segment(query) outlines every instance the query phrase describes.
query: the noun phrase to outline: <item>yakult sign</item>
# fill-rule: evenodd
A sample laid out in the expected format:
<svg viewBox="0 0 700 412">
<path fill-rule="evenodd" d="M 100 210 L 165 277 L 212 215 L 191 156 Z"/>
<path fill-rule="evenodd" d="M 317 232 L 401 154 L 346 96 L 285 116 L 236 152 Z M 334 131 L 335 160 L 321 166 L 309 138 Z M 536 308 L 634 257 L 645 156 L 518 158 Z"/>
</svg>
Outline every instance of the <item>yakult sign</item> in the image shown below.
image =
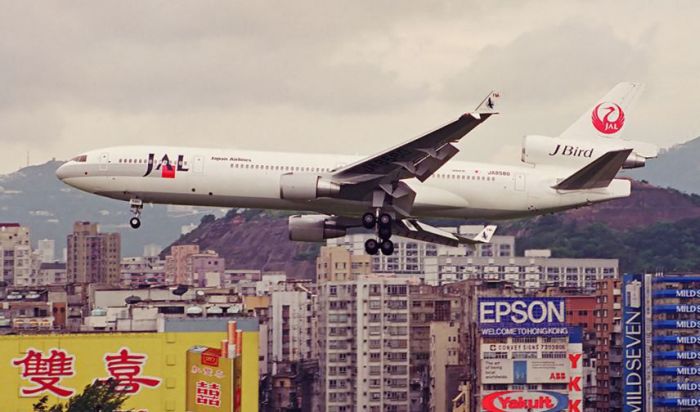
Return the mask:
<svg viewBox="0 0 700 412">
<path fill-rule="evenodd" d="M 479 299 L 479 325 L 482 336 L 525 336 L 529 335 L 550 336 L 560 336 L 567 335 L 569 331 L 566 325 L 565 311 L 565 302 L 563 298 L 513 298 L 490 297 Z"/>
</svg>

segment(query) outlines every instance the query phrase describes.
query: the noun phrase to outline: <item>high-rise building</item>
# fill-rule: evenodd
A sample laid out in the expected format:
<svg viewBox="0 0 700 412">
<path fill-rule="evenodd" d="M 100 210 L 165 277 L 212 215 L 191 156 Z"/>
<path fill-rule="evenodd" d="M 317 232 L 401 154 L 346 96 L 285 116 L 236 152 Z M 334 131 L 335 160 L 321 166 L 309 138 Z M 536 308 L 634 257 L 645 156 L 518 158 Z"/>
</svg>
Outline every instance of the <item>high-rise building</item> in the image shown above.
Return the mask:
<svg viewBox="0 0 700 412">
<path fill-rule="evenodd" d="M 604 279 L 597 282 L 595 297 L 595 345 L 594 349 L 595 367 L 595 385 L 587 396 L 588 406 L 597 411 L 622 411 L 622 329 L 621 325 L 622 313 L 622 303 L 621 282 L 619 278 L 614 279 Z"/>
<path fill-rule="evenodd" d="M 0 273 L 2 276 L 0 279 L 8 285 L 21 286 L 30 286 L 36 282 L 32 283 L 32 262 L 29 229 L 17 223 L 0 223 Z"/>
<path fill-rule="evenodd" d="M 411 411 L 419 412 L 424 410 L 429 400 L 431 391 L 430 374 L 430 356 L 433 345 L 430 334 L 432 322 L 451 322 L 458 325 L 462 318 L 464 308 L 463 301 L 463 294 L 445 287 L 422 285 L 409 285 L 410 301 L 410 317 L 409 321 L 410 327 L 410 389 Z"/>
<path fill-rule="evenodd" d="M 371 262 L 371 256 L 367 255 L 363 252 L 359 254 L 355 254 L 343 247 L 333 247 L 329 246 L 321 248 L 317 262 L 317 283 L 322 283 L 328 281 L 346 281 L 355 279 L 359 276 L 372 273 Z"/>
<path fill-rule="evenodd" d="M 268 331 L 268 358 L 271 365 L 269 369 L 273 375 L 279 372 L 278 365 L 304 361 L 312 359 L 315 355 L 312 329 L 313 319 L 315 315 L 315 297 L 313 292 L 300 283 L 290 282 L 275 287 L 270 293 L 270 323 Z"/>
<path fill-rule="evenodd" d="M 509 409 L 522 410 L 583 410 L 583 361 L 582 328 L 578 326 L 568 326 L 566 316 L 565 297 L 504 296 L 502 292 L 491 296 L 479 296 L 476 314 L 479 331 L 478 394 L 478 410 L 492 411 Z"/>
<path fill-rule="evenodd" d="M 458 387 L 459 380 L 451 379 L 450 369 L 456 369 L 451 367 L 460 366 L 459 352 L 460 353 L 461 340 L 459 323 L 451 321 L 435 321 L 430 323 L 430 367 L 429 371 L 430 381 L 430 388 L 429 411 L 434 412 L 446 411 L 451 409 L 453 396 L 450 396 Z"/>
<path fill-rule="evenodd" d="M 52 239 L 42 239 L 38 241 L 37 250 L 38 248 L 39 258 L 41 263 L 47 263 L 55 261 L 55 241 Z"/>
<path fill-rule="evenodd" d="M 108 284 L 114 286 L 120 285 L 120 233 L 99 233 L 97 224 L 88 222 L 75 222 L 73 232 L 67 238 L 67 275 L 69 283 L 90 284 Z"/>
<path fill-rule="evenodd" d="M 189 244 L 185 245 L 176 245 L 171 247 L 170 254 L 166 256 L 165 262 L 166 280 L 169 284 L 184 284 L 188 283 L 187 258 L 191 255 L 196 254 L 200 252 L 199 246 L 195 244 Z"/>
<path fill-rule="evenodd" d="M 644 412 L 697 411 L 700 406 L 700 370 L 698 366 L 700 339 L 698 332 L 700 325 L 700 274 L 624 274 L 622 288 L 622 350 L 623 354 L 622 373 L 622 409 Z"/>
<path fill-rule="evenodd" d="M 409 279 L 386 276 L 362 275 L 352 280 L 332 280 L 319 283 L 318 290 L 319 367 L 320 401 L 321 410 L 336 411 L 365 411 L 374 412 L 385 411 L 406 412 L 410 411 L 409 386 Z"/>
</svg>

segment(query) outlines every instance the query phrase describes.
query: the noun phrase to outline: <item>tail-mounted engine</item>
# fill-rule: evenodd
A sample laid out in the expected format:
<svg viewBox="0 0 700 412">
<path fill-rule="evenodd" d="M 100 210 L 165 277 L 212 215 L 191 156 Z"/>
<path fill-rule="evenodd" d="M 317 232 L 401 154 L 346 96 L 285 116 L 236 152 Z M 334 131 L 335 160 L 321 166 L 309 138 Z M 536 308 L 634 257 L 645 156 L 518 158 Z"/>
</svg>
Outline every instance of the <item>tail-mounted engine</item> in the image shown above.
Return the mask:
<svg viewBox="0 0 700 412">
<path fill-rule="evenodd" d="M 521 160 L 526 163 L 540 165 L 549 165 L 576 168 L 592 162 L 609 151 L 632 148 L 633 150 L 624 163 L 622 168 L 626 169 L 643 167 L 647 158 L 656 157 L 658 150 L 655 146 L 647 143 L 617 139 L 608 141 L 601 139 L 596 141 L 592 140 L 578 140 L 557 138 L 534 135 L 524 137 Z"/>
</svg>

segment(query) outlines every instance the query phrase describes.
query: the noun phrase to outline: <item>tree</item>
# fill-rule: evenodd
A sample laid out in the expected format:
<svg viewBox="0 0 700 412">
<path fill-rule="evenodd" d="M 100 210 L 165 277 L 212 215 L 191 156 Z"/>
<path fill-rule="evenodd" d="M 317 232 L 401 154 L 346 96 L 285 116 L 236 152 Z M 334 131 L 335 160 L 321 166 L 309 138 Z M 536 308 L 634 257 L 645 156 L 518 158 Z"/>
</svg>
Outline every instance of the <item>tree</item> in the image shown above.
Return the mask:
<svg viewBox="0 0 700 412">
<path fill-rule="evenodd" d="M 200 224 L 205 225 L 203 224 L 208 224 L 214 222 L 216 219 L 215 215 L 211 214 L 206 214 L 208 215 L 204 215 L 201 219 Z"/>
<path fill-rule="evenodd" d="M 112 379 L 105 381 L 97 381 L 85 387 L 83 393 L 75 395 L 69 399 L 66 404 L 59 403 L 52 406 L 48 406 L 48 397 L 44 396 L 38 402 L 33 405 L 33 412 L 110 412 L 123 411 L 122 406 L 128 398 L 126 394 L 117 390 L 118 381 Z"/>
</svg>

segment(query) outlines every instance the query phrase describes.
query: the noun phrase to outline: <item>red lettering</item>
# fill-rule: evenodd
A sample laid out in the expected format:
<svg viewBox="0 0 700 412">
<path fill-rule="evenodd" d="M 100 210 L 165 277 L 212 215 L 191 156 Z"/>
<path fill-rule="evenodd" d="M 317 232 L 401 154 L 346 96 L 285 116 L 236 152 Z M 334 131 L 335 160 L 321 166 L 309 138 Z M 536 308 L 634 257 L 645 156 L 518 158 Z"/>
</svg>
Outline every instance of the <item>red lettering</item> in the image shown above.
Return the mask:
<svg viewBox="0 0 700 412">
<path fill-rule="evenodd" d="M 60 386 L 61 380 L 67 378 L 74 376 L 74 357 L 64 350 L 60 349 L 50 349 L 50 356 L 43 356 L 43 352 L 29 349 L 23 358 L 11 360 L 14 366 L 22 368 L 21 378 L 31 382 L 36 385 L 28 388 L 22 387 L 21 391 L 22 396 L 34 396 L 44 392 L 48 392 L 59 397 L 69 397 L 74 393 L 73 389 L 67 388 Z"/>
<path fill-rule="evenodd" d="M 569 354 L 568 357 L 570 361 L 570 365 L 571 369 L 576 369 L 578 366 L 578 362 L 582 356 L 581 352 L 577 354 Z"/>
<path fill-rule="evenodd" d="M 580 412 L 580 408 L 579 408 L 581 401 L 582 400 L 569 400 L 568 411 L 571 412 Z"/>
<path fill-rule="evenodd" d="M 580 382 L 581 378 L 582 377 L 578 376 L 577 377 L 573 377 L 569 379 L 569 381 L 568 388 L 569 392 L 575 391 L 579 392 L 581 391 Z"/>
</svg>

